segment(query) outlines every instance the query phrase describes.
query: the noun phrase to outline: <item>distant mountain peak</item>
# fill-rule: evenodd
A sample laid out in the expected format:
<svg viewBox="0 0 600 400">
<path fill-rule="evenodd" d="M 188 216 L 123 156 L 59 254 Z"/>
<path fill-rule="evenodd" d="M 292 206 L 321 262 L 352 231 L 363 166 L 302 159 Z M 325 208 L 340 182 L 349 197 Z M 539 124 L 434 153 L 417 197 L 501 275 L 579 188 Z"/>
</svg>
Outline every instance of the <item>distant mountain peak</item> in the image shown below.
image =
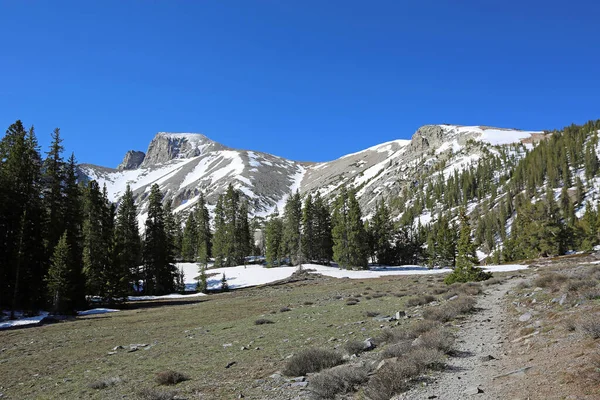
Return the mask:
<svg viewBox="0 0 600 400">
<path fill-rule="evenodd" d="M 143 162 L 140 166 L 145 167 L 154 166 L 176 159 L 196 157 L 211 151 L 228 149 L 225 146 L 213 141 L 204 135 L 197 133 L 181 133 L 159 132 L 155 136 L 150 143 Z"/>
</svg>

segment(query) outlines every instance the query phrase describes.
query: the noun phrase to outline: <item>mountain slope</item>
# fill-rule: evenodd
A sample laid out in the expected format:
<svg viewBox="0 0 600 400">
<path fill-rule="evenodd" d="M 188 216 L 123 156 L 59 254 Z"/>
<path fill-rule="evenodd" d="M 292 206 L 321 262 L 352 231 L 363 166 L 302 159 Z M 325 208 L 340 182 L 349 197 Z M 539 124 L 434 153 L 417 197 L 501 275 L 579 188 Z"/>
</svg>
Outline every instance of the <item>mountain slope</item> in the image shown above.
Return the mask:
<svg viewBox="0 0 600 400">
<path fill-rule="evenodd" d="M 195 204 L 199 194 L 204 193 L 209 204 L 214 204 L 218 195 L 224 192 L 229 184 L 242 191 L 249 202 L 251 212 L 258 216 L 268 215 L 277 209 L 281 211 L 288 194 L 298 189 L 301 193 L 319 193 L 326 198 L 332 198 L 342 185 L 358 188 L 357 195 L 365 215 L 369 215 L 374 207 L 374 200 L 381 196 L 387 199 L 399 195 L 405 186 L 412 183 L 426 172 L 444 162 L 447 171 L 461 168 L 470 163 L 476 163 L 482 155 L 482 149 L 515 142 L 539 140 L 543 133 L 482 127 L 471 127 L 451 125 L 429 125 L 419 128 L 410 140 L 397 140 L 385 143 L 325 163 L 306 163 L 293 161 L 258 151 L 236 150 L 213 141 L 201 134 L 158 133 L 149 145 L 146 153 L 129 151 L 119 169 L 114 169 L 87 164 L 80 165 L 80 173 L 88 179 L 93 179 L 106 186 L 111 201 L 118 202 L 127 184 L 131 185 L 142 216 L 146 209 L 146 199 L 152 184 L 157 183 L 167 199 L 172 200 L 177 212 L 185 211 Z"/>
</svg>

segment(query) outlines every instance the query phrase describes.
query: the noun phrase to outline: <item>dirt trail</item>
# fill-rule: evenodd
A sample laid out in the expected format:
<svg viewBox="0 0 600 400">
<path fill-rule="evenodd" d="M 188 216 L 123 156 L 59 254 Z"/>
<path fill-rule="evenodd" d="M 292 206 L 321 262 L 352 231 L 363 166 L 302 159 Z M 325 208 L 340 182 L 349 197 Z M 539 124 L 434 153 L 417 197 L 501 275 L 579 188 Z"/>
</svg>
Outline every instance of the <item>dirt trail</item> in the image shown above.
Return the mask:
<svg viewBox="0 0 600 400">
<path fill-rule="evenodd" d="M 520 279 L 510 279 L 501 284 L 488 287 L 483 295 L 478 296 L 477 307 L 480 309 L 467 320 L 459 325 L 459 330 L 456 343 L 457 351 L 456 355 L 449 358 L 446 368 L 434 377 L 434 381 L 414 388 L 394 399 L 431 399 L 458 400 L 467 398 L 498 399 L 505 398 L 498 392 L 499 387 L 494 385 L 493 378 L 503 373 L 499 368 L 499 360 L 505 357 L 502 346 L 507 334 L 501 331 L 507 318 L 506 313 L 505 297 L 508 291 L 518 283 Z"/>
</svg>

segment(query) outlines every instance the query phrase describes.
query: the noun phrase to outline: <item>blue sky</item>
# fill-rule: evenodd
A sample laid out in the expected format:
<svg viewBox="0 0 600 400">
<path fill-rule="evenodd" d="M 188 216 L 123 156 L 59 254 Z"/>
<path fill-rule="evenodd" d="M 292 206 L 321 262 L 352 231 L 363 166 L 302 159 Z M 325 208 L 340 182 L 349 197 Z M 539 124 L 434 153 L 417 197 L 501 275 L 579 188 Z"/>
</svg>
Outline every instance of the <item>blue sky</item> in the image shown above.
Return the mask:
<svg viewBox="0 0 600 400">
<path fill-rule="evenodd" d="M 598 50 L 600 5 L 595 1 L 314 1 L 310 0 L 168 1 L 0 1 L 0 127 L 3 131 L 17 118 L 34 127 L 45 151 L 53 128 L 60 126 L 68 153 L 74 151 L 79 161 L 115 167 L 128 149 L 144 150 L 157 131 L 199 132 L 231 147 L 264 151 L 296 160 L 327 161 L 384 141 L 410 137 L 420 125 L 446 123 L 539 129 L 551 129 L 600 117 L 600 54 Z"/>
</svg>

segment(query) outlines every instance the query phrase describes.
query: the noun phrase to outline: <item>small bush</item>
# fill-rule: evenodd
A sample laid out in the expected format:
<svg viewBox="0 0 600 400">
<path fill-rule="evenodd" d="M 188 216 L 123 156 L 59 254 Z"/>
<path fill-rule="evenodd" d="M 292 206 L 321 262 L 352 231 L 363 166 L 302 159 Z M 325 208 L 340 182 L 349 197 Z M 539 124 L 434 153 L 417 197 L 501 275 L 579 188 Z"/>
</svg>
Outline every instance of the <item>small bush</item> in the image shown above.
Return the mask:
<svg viewBox="0 0 600 400">
<path fill-rule="evenodd" d="M 357 301 L 349 300 L 346 302 L 347 307 L 348 306 L 352 306 L 358 304 L 358 302 Z"/>
<path fill-rule="evenodd" d="M 287 312 L 291 311 L 291 308 L 287 307 L 283 307 L 279 310 L 282 314 L 283 312 Z"/>
<path fill-rule="evenodd" d="M 367 372 L 364 368 L 348 366 L 339 366 L 324 371 L 311 378 L 310 383 L 312 389 L 315 394 L 321 398 L 328 399 L 334 398 L 338 394 L 348 393 L 356 390 L 356 387 L 364 383 L 368 380 Z"/>
<path fill-rule="evenodd" d="M 407 298 L 406 304 L 408 307 L 412 307 L 427 304 L 435 300 L 435 297 L 431 295 L 421 295 L 423 296 L 412 297 L 408 299 Z"/>
<path fill-rule="evenodd" d="M 433 289 L 433 293 L 437 295 L 443 294 L 448 292 L 449 289 L 446 287 L 438 287 Z"/>
<path fill-rule="evenodd" d="M 176 371 L 170 370 L 165 370 L 167 371 L 162 371 L 156 374 L 155 380 L 158 384 L 163 385 L 174 385 L 178 383 L 189 379 L 186 375 L 185 375 Z"/>
<path fill-rule="evenodd" d="M 176 397 L 176 392 L 172 391 L 162 391 L 150 388 L 146 388 L 141 390 L 138 394 L 139 400 L 172 400 Z"/>
<path fill-rule="evenodd" d="M 590 336 L 594 339 L 600 338 L 600 314 L 590 315 L 589 314 L 582 318 L 579 324 L 579 328 L 586 334 Z"/>
<path fill-rule="evenodd" d="M 289 359 L 283 371 L 284 374 L 288 376 L 302 376 L 311 373 L 316 372 L 342 364 L 343 360 L 342 356 L 337 352 L 329 349 L 309 348 L 302 351 Z"/>
<path fill-rule="evenodd" d="M 431 349 L 440 351 L 446 354 L 451 353 L 454 347 L 454 343 L 455 339 L 453 333 L 446 329 L 441 329 L 439 328 L 426 332 L 419 337 L 422 347 L 426 349 Z"/>
<path fill-rule="evenodd" d="M 588 300 L 595 300 L 600 299 L 600 288 L 593 288 L 585 291 L 581 294 L 581 298 Z"/>
<path fill-rule="evenodd" d="M 380 313 L 375 311 L 366 311 L 365 314 L 368 317 L 372 317 L 370 318 L 377 317 L 379 314 L 380 316 Z"/>
<path fill-rule="evenodd" d="M 354 297 L 349 297 L 345 300 L 348 302 L 353 302 L 358 303 L 360 300 L 358 298 Z"/>
<path fill-rule="evenodd" d="M 550 288 L 556 291 L 560 285 L 568 279 L 567 276 L 555 273 L 547 273 L 543 274 L 539 277 L 533 282 L 536 287 L 546 288 Z"/>
<path fill-rule="evenodd" d="M 89 384 L 88 387 L 92 389 L 104 389 L 110 386 L 116 385 L 116 384 L 121 382 L 122 381 L 120 378 L 116 377 L 112 377 L 106 379 L 94 382 Z"/>
<path fill-rule="evenodd" d="M 442 364 L 444 353 L 438 349 L 421 347 L 418 347 L 413 350 L 409 352 L 402 358 L 401 362 L 409 363 L 416 366 L 417 369 L 420 373 L 424 371 L 428 368 L 436 368 Z"/>
<path fill-rule="evenodd" d="M 405 338 L 413 339 L 418 337 L 422 334 L 440 326 L 439 322 L 430 320 L 421 320 L 413 323 L 404 329 L 404 334 L 403 334 Z"/>
<path fill-rule="evenodd" d="M 262 318 L 255 320 L 254 324 L 257 325 L 274 324 L 275 322 L 271 320 L 265 318 Z"/>
<path fill-rule="evenodd" d="M 313 302 L 307 301 L 303 303 L 303 305 L 308 306 L 310 306 L 314 304 Z"/>
<path fill-rule="evenodd" d="M 570 292 L 576 292 L 582 289 L 587 288 L 592 288 L 596 286 L 597 282 L 590 280 L 576 279 L 572 279 L 567 282 L 566 286 L 566 290 Z"/>
<path fill-rule="evenodd" d="M 396 394 L 406 391 L 410 386 L 410 380 L 419 375 L 420 371 L 416 365 L 410 363 L 400 362 L 390 362 L 383 366 L 369 382 L 366 391 L 368 398 L 375 400 L 387 400 Z"/>
<path fill-rule="evenodd" d="M 375 299 L 384 297 L 387 295 L 384 293 L 379 293 L 381 292 L 372 294 L 372 298 L 376 298 Z"/>
<path fill-rule="evenodd" d="M 483 282 L 483 283 L 485 286 L 489 286 L 502 283 L 503 281 L 503 279 L 499 278 L 492 278 L 488 280 Z"/>
<path fill-rule="evenodd" d="M 475 266 L 466 266 L 464 267 L 458 267 L 454 268 L 453 272 L 445 277 L 444 282 L 448 285 L 459 282 L 475 282 L 484 281 L 492 278 L 492 273 L 484 271 L 483 269 Z"/>
<path fill-rule="evenodd" d="M 358 340 L 350 340 L 344 344 L 344 350 L 350 355 L 356 354 L 357 355 L 365 351 L 364 343 L 362 341 Z"/>
<path fill-rule="evenodd" d="M 450 321 L 457 317 L 457 316 L 467 314 L 474 311 L 476 302 L 472 297 L 460 297 L 450 301 L 440 306 L 426 309 L 423 313 L 423 317 L 426 319 L 435 321 L 446 322 Z"/>
<path fill-rule="evenodd" d="M 404 339 L 390 345 L 385 348 L 382 353 L 382 358 L 390 358 L 399 357 L 403 356 L 409 352 L 413 349 L 411 344 L 412 340 L 408 339 Z"/>
<path fill-rule="evenodd" d="M 405 292 L 397 292 L 393 293 L 393 297 L 394 296 L 399 298 L 404 297 L 408 294 Z"/>
</svg>

